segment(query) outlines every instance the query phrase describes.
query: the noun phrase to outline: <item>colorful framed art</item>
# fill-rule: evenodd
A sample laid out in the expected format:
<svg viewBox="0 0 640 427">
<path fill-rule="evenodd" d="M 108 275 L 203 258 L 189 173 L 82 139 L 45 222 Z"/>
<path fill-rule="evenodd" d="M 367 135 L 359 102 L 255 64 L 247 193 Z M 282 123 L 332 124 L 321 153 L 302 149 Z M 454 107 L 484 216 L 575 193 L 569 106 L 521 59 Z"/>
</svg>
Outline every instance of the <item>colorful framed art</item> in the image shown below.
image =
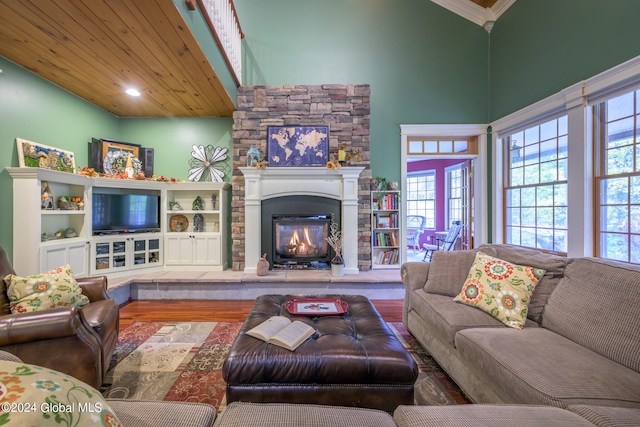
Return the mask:
<svg viewBox="0 0 640 427">
<path fill-rule="evenodd" d="M 17 149 L 19 162 L 19 167 L 34 167 L 59 171 L 75 173 L 75 157 L 73 152 L 49 146 L 20 138 L 16 138 Z"/>
</svg>

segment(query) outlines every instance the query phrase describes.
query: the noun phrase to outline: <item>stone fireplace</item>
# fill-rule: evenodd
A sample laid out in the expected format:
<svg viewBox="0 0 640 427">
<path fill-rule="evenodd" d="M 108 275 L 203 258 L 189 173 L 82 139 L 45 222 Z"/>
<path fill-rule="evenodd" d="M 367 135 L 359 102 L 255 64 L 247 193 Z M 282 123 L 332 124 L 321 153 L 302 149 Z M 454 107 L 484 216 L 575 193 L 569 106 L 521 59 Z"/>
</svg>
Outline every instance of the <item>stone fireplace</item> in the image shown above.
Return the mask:
<svg viewBox="0 0 640 427">
<path fill-rule="evenodd" d="M 341 229 L 344 236 L 345 274 L 354 274 L 371 268 L 371 221 L 370 188 L 371 173 L 369 164 L 370 90 L 368 85 L 255 86 L 238 88 L 237 109 L 234 113 L 233 142 L 233 161 L 232 226 L 232 270 L 255 273 L 258 260 L 266 247 L 262 234 L 263 224 L 262 209 L 263 201 L 285 197 L 310 196 L 324 198 L 339 202 Z M 268 167 L 262 170 L 246 167 L 247 152 L 251 146 L 256 146 L 263 157 L 267 156 L 267 126 L 311 126 L 328 124 L 330 131 L 330 149 L 332 158 L 340 146 L 360 151 L 360 158 L 349 165 L 333 171 L 323 167 Z"/>
</svg>

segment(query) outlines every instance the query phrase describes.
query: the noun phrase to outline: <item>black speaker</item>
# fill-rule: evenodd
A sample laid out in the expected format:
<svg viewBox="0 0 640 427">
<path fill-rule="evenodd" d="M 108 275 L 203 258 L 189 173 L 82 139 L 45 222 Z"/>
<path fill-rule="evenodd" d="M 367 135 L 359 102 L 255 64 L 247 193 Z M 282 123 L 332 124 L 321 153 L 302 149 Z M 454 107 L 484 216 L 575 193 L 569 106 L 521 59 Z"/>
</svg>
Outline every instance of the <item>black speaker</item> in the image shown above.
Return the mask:
<svg viewBox="0 0 640 427">
<path fill-rule="evenodd" d="M 154 148 L 141 148 L 140 155 L 140 159 L 142 163 L 142 167 L 145 177 L 149 178 L 153 176 L 154 172 Z"/>
<path fill-rule="evenodd" d="M 89 161 L 88 163 L 90 168 L 94 168 L 95 171 L 101 173 L 103 172 L 102 155 L 102 141 L 94 138 L 92 140 L 89 144 Z"/>
</svg>

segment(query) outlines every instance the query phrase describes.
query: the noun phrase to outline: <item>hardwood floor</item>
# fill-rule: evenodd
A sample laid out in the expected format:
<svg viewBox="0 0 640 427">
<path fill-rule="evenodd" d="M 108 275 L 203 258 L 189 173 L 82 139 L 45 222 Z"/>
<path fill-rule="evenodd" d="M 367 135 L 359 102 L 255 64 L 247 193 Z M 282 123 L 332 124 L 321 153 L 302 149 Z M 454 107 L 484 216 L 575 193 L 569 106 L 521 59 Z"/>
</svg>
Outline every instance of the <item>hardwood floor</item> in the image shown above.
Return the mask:
<svg viewBox="0 0 640 427">
<path fill-rule="evenodd" d="M 222 321 L 227 322 L 244 321 L 253 304 L 253 300 L 137 300 L 125 304 L 120 307 L 120 331 L 136 321 L 146 321 L 179 322 L 184 321 L 203 322 Z M 390 322 L 402 322 L 402 300 L 372 300 L 372 302 L 385 321 Z"/>
</svg>

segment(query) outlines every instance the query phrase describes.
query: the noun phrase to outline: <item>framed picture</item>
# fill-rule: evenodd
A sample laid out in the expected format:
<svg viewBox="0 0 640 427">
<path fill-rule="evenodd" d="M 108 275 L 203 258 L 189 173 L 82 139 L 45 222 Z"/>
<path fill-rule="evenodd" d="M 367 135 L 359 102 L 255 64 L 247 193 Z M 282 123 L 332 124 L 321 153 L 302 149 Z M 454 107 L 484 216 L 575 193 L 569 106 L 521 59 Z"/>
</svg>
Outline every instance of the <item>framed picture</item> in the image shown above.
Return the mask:
<svg viewBox="0 0 640 427">
<path fill-rule="evenodd" d="M 20 167 L 35 167 L 47 169 L 75 173 L 75 157 L 73 152 L 49 146 L 20 138 L 16 138 L 17 149 Z"/>
<path fill-rule="evenodd" d="M 286 167 L 297 166 L 325 166 L 329 159 L 329 126 L 269 126 L 267 130 L 267 150 L 268 166 L 275 166 Z"/>
<path fill-rule="evenodd" d="M 140 153 L 141 145 L 104 139 L 96 140 L 93 142 L 99 144 L 100 169 L 103 173 L 111 175 L 123 172 L 125 167 L 126 159 L 130 156 L 132 160 L 132 166 L 136 174 L 141 168 Z"/>
</svg>

